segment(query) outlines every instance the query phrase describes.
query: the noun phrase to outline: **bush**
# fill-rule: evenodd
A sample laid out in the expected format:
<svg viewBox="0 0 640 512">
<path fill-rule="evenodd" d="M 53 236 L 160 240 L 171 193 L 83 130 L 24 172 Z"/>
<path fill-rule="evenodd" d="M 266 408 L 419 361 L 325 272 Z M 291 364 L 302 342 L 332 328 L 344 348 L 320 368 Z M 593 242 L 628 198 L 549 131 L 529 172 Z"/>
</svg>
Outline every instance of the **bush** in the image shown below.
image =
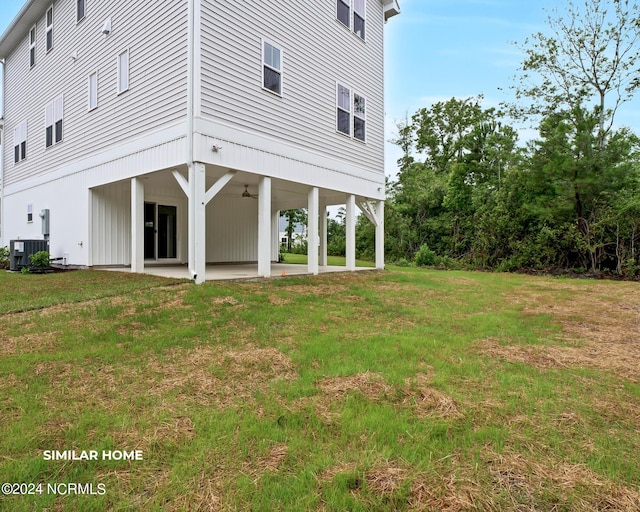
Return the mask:
<svg viewBox="0 0 640 512">
<path fill-rule="evenodd" d="M 405 258 L 401 258 L 396 261 L 393 264 L 399 267 L 407 267 L 411 266 L 411 263 Z"/>
<path fill-rule="evenodd" d="M 32 267 L 35 269 L 47 269 L 50 265 L 50 256 L 49 252 L 45 251 L 39 251 L 34 254 L 29 256 L 30 261 L 31 259 Z"/>
<path fill-rule="evenodd" d="M 423 244 L 415 255 L 414 261 L 417 266 L 432 266 L 435 264 L 436 256 L 435 252 L 429 249 L 429 247 L 425 244 Z"/>
<path fill-rule="evenodd" d="M 0 247 L 0 269 L 5 269 L 9 268 L 9 263 L 10 251 L 8 247 Z"/>
</svg>

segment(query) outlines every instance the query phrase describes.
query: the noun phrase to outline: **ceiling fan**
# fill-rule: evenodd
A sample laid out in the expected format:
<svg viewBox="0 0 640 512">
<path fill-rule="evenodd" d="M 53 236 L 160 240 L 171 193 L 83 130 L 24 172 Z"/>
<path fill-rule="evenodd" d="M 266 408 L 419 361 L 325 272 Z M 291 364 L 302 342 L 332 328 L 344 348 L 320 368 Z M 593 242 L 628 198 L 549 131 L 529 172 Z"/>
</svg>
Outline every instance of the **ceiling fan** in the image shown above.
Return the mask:
<svg viewBox="0 0 640 512">
<path fill-rule="evenodd" d="M 251 194 L 248 190 L 248 185 L 244 185 L 245 189 L 243 193 L 241 195 L 242 198 L 251 198 L 256 199 L 258 198 L 258 194 Z"/>
</svg>

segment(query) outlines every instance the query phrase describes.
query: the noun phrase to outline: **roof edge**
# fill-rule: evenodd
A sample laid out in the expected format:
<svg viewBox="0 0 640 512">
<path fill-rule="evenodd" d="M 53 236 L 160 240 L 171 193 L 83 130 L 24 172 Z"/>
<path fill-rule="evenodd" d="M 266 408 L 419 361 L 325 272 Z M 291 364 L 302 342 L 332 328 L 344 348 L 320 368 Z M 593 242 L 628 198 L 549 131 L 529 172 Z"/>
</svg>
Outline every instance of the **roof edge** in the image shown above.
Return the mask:
<svg viewBox="0 0 640 512">
<path fill-rule="evenodd" d="M 400 7 L 397 0 L 383 0 L 384 10 L 384 16 L 385 22 L 392 17 L 397 15 L 401 13 Z"/>
<path fill-rule="evenodd" d="M 14 19 L 0 37 L 0 58 L 6 58 L 13 49 L 28 32 L 38 19 L 45 11 L 46 7 L 51 4 L 53 0 L 27 0 Z"/>
</svg>

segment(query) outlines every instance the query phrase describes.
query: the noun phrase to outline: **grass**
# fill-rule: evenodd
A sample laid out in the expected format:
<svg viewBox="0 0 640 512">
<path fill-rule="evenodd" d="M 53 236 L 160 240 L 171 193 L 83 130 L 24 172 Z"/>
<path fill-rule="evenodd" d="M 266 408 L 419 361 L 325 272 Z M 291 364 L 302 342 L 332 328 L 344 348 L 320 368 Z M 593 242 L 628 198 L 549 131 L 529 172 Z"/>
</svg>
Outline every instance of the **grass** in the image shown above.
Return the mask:
<svg viewBox="0 0 640 512">
<path fill-rule="evenodd" d="M 636 369 L 640 354 L 637 284 L 570 280 L 513 275 L 389 268 L 386 272 L 340 274 L 250 282 L 193 284 L 147 276 L 87 271 L 50 275 L 0 275 L 0 481 L 9 482 L 104 484 L 106 493 L 92 496 L 40 494 L 28 496 L 0 496 L 0 511 L 164 510 L 354 510 L 635 511 L 640 509 L 640 377 Z M 44 461 L 43 450 L 134 450 L 143 450 L 144 461 Z"/>
<path fill-rule="evenodd" d="M 308 259 L 306 254 L 285 253 L 283 263 L 292 264 L 307 264 Z M 346 266 L 346 258 L 341 256 L 327 256 L 327 266 Z M 362 260 L 356 260 L 356 267 L 375 267 L 375 262 Z"/>
</svg>

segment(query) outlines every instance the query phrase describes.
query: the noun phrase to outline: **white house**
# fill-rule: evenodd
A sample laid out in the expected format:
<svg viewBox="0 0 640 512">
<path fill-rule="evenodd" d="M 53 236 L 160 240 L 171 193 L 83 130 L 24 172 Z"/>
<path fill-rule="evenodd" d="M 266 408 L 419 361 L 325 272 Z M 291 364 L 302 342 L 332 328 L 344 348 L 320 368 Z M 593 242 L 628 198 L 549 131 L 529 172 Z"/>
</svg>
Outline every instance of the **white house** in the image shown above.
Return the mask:
<svg viewBox="0 0 640 512">
<path fill-rule="evenodd" d="M 309 210 L 309 237 L 319 242 L 309 245 L 309 271 L 314 274 L 326 261 L 326 207 L 347 204 L 347 268 L 355 269 L 355 219 L 358 206 L 376 226 L 376 266 L 384 267 L 384 177 L 383 30 L 385 21 L 400 12 L 397 0 L 28 0 L 0 40 L 0 57 L 3 61 L 3 123 L 0 210 L 2 246 L 11 240 L 49 237 L 51 255 L 80 266 L 130 266 L 134 272 L 144 272 L 145 262 L 187 263 L 192 278 L 202 283 L 207 262 L 257 262 L 259 275 L 269 277 L 270 263 L 278 257 L 278 210 L 303 207 Z M 43 233 L 40 213 L 49 215 L 49 233 Z"/>
</svg>

